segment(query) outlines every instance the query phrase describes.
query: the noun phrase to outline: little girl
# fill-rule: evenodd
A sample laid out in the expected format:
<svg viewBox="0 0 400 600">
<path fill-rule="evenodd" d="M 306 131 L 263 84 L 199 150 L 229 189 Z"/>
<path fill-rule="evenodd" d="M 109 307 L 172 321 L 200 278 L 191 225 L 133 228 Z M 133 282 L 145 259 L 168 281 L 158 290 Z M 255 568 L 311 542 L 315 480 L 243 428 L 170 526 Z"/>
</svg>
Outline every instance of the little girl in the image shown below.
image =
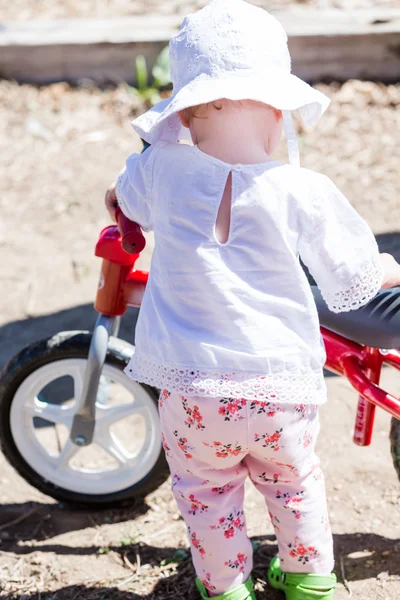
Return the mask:
<svg viewBox="0 0 400 600">
<path fill-rule="evenodd" d="M 187 526 L 201 598 L 215 597 L 227 600 L 255 600 L 251 578 L 252 554 L 243 511 L 244 484 L 248 476 L 265 498 L 278 541 L 279 553 L 268 569 L 270 585 L 285 592 L 288 600 L 332 599 L 335 585 L 333 550 L 326 503 L 323 476 L 314 450 L 319 428 L 318 408 L 327 399 L 322 369 L 325 357 L 313 295 L 299 261 L 299 255 L 311 271 L 329 307 L 335 312 L 353 310 L 368 302 L 381 287 L 400 284 L 400 266 L 389 255 L 380 255 L 369 227 L 327 177 L 299 167 L 297 145 L 290 114 L 297 108 L 306 126 L 315 123 L 330 104 L 328 98 L 292 75 L 286 35 L 279 23 L 265 11 L 240 0 L 213 0 L 206 8 L 186 18 L 169 46 L 175 93 L 135 121 L 134 128 L 151 147 L 141 155 L 131 155 L 106 201 L 112 215 L 116 200 L 127 217 L 156 234 L 150 275 L 136 331 L 137 350 L 125 372 L 132 378 L 163 390 L 159 402 L 165 452 L 171 469 L 174 494 Z M 288 139 L 290 164 L 283 164 L 270 158 L 280 139 L 283 124 Z"/>
</svg>

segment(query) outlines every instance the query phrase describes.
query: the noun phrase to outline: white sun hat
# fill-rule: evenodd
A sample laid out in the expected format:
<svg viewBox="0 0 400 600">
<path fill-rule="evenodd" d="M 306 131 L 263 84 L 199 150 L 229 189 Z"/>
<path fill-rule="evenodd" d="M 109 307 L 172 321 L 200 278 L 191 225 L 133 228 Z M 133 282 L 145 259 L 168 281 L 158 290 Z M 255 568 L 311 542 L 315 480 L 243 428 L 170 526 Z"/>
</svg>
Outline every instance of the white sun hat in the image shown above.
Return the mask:
<svg viewBox="0 0 400 600">
<path fill-rule="evenodd" d="M 263 9 L 254 6 L 242 0 L 211 0 L 205 8 L 185 18 L 178 33 L 170 40 L 170 59 L 173 95 L 133 121 L 134 130 L 147 142 L 152 144 L 160 140 L 175 142 L 191 139 L 189 129 L 182 127 L 177 113 L 183 109 L 225 98 L 231 100 L 254 100 L 264 103 L 282 111 L 286 136 L 288 144 L 290 163 L 299 164 L 298 144 L 292 121 L 292 112 L 298 109 L 305 126 L 311 126 L 317 122 L 331 102 L 326 96 L 292 74 L 286 33 L 279 21 Z"/>
</svg>

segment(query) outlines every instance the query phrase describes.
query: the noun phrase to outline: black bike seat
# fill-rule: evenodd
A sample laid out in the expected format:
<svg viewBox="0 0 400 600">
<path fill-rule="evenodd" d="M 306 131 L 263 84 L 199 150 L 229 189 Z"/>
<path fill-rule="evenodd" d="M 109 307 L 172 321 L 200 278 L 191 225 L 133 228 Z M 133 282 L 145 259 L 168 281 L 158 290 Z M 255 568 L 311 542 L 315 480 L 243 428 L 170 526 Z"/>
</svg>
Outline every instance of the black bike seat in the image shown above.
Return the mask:
<svg viewBox="0 0 400 600">
<path fill-rule="evenodd" d="M 357 310 L 337 314 L 330 311 L 316 286 L 311 285 L 319 316 L 321 326 L 326 328 L 360 344 L 372 347 L 386 349 L 400 349 L 400 287 L 380 291 L 369 303 Z"/>
</svg>

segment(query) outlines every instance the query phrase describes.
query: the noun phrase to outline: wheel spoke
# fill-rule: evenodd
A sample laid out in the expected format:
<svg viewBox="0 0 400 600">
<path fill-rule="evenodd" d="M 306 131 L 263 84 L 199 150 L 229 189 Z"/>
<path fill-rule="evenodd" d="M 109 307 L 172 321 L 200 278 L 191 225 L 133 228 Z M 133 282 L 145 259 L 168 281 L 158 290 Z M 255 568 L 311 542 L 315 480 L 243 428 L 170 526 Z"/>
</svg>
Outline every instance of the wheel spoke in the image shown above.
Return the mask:
<svg viewBox="0 0 400 600">
<path fill-rule="evenodd" d="M 96 442 L 112 457 L 116 459 L 120 466 L 126 468 L 130 466 L 128 463 L 131 458 L 127 453 L 126 450 L 119 441 L 117 437 L 111 432 L 105 432 L 103 431 L 101 435 L 96 436 Z"/>
<path fill-rule="evenodd" d="M 84 374 L 86 365 L 79 368 L 75 368 L 72 374 L 74 385 L 74 395 L 76 404 L 78 407 L 81 400 L 83 388 Z"/>
<path fill-rule="evenodd" d="M 68 439 L 63 448 L 57 460 L 56 461 L 56 465 L 57 471 L 64 470 L 68 469 L 70 460 L 76 455 L 80 448 L 80 447 L 76 445 L 68 438 Z"/>
<path fill-rule="evenodd" d="M 112 406 L 107 406 L 96 404 L 96 422 L 100 425 L 108 424 L 109 425 L 133 415 L 143 415 L 148 409 L 144 406 L 130 402 L 128 403 L 123 403 Z"/>
<path fill-rule="evenodd" d="M 25 405 L 25 411 L 33 417 L 38 417 L 55 424 L 62 424 L 70 428 L 73 414 L 71 407 L 64 407 L 61 405 L 57 405 L 44 402 L 40 400 L 36 397 L 33 405 Z"/>
</svg>

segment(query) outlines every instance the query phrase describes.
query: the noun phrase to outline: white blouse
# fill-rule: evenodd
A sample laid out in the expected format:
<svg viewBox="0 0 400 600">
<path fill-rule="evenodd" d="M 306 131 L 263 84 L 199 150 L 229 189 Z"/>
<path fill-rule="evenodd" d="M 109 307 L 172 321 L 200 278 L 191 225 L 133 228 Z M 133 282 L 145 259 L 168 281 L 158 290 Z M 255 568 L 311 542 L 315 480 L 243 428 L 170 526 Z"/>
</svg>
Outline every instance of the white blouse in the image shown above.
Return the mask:
<svg viewBox="0 0 400 600">
<path fill-rule="evenodd" d="M 327 399 L 322 370 L 326 357 L 320 334 L 318 316 L 311 289 L 299 261 L 299 256 L 308 267 L 330 309 L 336 312 L 353 310 L 368 302 L 380 288 L 383 276 L 376 241 L 370 229 L 327 176 L 272 160 L 258 165 L 230 165 L 208 155 L 195 146 L 159 142 L 140 155 L 131 155 L 117 181 L 117 197 L 123 212 L 146 231 L 154 230 L 155 244 L 149 279 L 136 328 L 136 351 L 125 372 L 133 379 L 188 396 L 230 397 L 292 403 L 322 403 Z M 230 172 L 232 176 L 231 227 L 228 241 L 223 245 L 216 239 L 215 226 L 220 202 Z"/>
</svg>

